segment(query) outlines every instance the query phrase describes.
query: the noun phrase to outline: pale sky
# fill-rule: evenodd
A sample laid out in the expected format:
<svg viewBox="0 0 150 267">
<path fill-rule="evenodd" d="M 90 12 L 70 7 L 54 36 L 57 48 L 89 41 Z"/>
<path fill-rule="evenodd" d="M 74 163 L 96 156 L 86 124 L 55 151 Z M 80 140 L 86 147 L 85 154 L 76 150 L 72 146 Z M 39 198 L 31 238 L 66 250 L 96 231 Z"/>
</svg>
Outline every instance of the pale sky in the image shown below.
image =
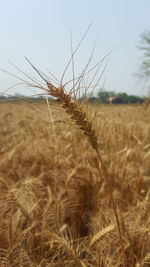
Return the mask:
<svg viewBox="0 0 150 267">
<path fill-rule="evenodd" d="M 137 48 L 140 41 L 140 36 L 143 31 L 150 30 L 150 0 L 75 0 L 15 0 L 0 0 L 0 68 L 23 77 L 18 71 L 9 64 L 9 60 L 31 76 L 35 74 L 25 60 L 25 56 L 29 58 L 36 66 L 44 72 L 49 69 L 59 80 L 71 55 L 71 31 L 72 33 L 73 45 L 74 49 L 83 36 L 90 22 L 93 21 L 92 25 L 87 35 L 74 59 L 75 63 L 75 72 L 77 76 L 87 62 L 95 41 L 97 39 L 94 56 L 93 64 L 98 61 L 111 51 L 111 53 L 108 57 L 109 60 L 103 77 L 102 84 L 105 81 L 104 87 L 108 90 L 119 92 L 127 92 L 128 94 L 145 95 L 147 91 L 146 87 L 143 89 L 143 83 L 137 83 L 137 79 L 132 75 L 136 72 L 142 58 L 142 54 Z M 18 82 L 17 79 L 10 76 L 0 71 L 0 77 L 1 81 L 0 88 L 1 92 Z M 23 94 L 33 93 L 22 85 L 8 91 L 9 94 L 16 92 Z M 71 67 L 67 73 L 65 81 L 72 77 Z"/>
</svg>

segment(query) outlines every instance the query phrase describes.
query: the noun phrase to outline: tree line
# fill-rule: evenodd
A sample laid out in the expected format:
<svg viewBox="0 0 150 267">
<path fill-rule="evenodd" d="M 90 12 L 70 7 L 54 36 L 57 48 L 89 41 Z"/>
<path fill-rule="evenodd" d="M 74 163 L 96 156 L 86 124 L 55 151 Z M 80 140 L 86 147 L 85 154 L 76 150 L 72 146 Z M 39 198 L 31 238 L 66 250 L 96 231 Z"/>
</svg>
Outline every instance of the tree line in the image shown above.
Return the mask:
<svg viewBox="0 0 150 267">
<path fill-rule="evenodd" d="M 101 91 L 96 95 L 98 96 L 90 96 L 88 97 L 88 101 L 91 103 L 98 102 L 104 104 L 130 104 L 143 103 L 145 100 L 145 98 L 133 95 L 129 95 L 126 93 L 118 93 L 110 91 Z M 46 98 L 41 96 L 39 97 L 27 97 L 19 95 L 17 95 L 6 97 L 2 95 L 2 97 L 0 94 L 0 100 L 6 101 L 7 100 L 18 100 L 31 101 L 35 102 L 37 101 L 41 101 Z M 81 101 L 83 100 L 82 97 L 81 98 L 79 101 L 81 100 Z"/>
<path fill-rule="evenodd" d="M 105 104 L 135 104 L 139 103 L 139 104 L 144 102 L 146 100 L 142 97 L 141 97 L 133 95 L 129 95 L 126 93 L 117 93 L 110 91 L 100 91 L 97 96 L 93 96 L 89 97 L 89 101 L 92 103 L 95 102 L 99 102 Z"/>
</svg>

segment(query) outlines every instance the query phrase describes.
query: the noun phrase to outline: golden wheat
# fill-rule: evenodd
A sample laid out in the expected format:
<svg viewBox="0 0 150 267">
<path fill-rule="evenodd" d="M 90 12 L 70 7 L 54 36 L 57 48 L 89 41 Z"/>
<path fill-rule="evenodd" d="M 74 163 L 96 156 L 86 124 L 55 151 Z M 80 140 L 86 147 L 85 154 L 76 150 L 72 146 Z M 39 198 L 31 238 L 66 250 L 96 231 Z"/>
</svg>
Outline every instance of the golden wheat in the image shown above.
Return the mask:
<svg viewBox="0 0 150 267">
<path fill-rule="evenodd" d="M 72 97 L 68 94 L 64 93 L 63 87 L 58 88 L 54 87 L 51 83 L 47 83 L 48 87 L 48 94 L 59 99 L 63 105 L 63 107 L 67 113 L 71 115 L 71 119 L 75 120 L 75 122 L 80 128 L 80 129 L 84 131 L 84 134 L 88 136 L 89 141 L 94 149 L 97 149 L 98 146 L 97 141 L 97 137 L 94 129 L 91 122 L 87 119 L 87 115 L 85 111 L 80 107 L 78 105 L 76 101 L 72 101 L 71 98 Z"/>
<path fill-rule="evenodd" d="M 98 158 L 95 149 L 91 149 L 90 145 L 81 133 L 81 131 L 66 119 L 62 119 L 59 115 L 64 117 L 66 108 L 63 108 L 64 116 L 60 107 L 66 103 L 55 103 L 51 106 L 57 140 L 57 145 L 59 149 L 55 149 L 56 145 L 52 125 L 49 121 L 49 115 L 46 104 L 24 102 L 16 104 L 0 103 L 0 159 L 0 266 L 4 267 L 17 266 L 57 266 L 62 267 L 85 266 L 108 267 L 117 266 L 132 267 L 139 266 L 148 267 L 150 263 L 149 257 L 150 249 L 150 220 L 149 216 L 150 204 L 150 145 L 150 124 L 149 109 L 145 109 L 141 106 L 100 106 L 97 114 L 96 123 L 97 141 L 105 165 L 111 177 L 109 184 L 103 179 L 99 178 Z M 109 186 L 111 187 L 119 215 L 125 254 L 123 255 L 110 197 Z M 90 111 L 94 113 L 94 107 L 90 106 Z"/>
</svg>

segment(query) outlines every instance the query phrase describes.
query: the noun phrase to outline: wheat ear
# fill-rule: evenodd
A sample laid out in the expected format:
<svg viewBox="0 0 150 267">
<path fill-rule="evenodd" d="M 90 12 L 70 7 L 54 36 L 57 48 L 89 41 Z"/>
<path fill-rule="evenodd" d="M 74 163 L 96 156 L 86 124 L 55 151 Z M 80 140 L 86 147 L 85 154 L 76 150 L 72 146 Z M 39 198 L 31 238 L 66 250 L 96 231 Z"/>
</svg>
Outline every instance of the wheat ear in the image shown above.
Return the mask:
<svg viewBox="0 0 150 267">
<path fill-rule="evenodd" d="M 77 124 L 80 128 L 80 129 L 84 131 L 84 134 L 88 136 L 88 139 L 91 144 L 93 148 L 97 150 L 98 147 L 97 138 L 94 128 L 92 127 L 92 123 L 87 119 L 87 115 L 85 111 L 80 107 L 79 106 L 76 101 L 72 101 L 71 97 L 70 95 L 65 93 L 63 87 L 61 87 L 57 88 L 50 83 L 47 82 L 48 90 L 48 94 L 59 99 L 63 105 L 61 106 L 65 109 L 66 113 L 70 114 L 72 119 L 76 122 L 74 123 Z"/>
</svg>

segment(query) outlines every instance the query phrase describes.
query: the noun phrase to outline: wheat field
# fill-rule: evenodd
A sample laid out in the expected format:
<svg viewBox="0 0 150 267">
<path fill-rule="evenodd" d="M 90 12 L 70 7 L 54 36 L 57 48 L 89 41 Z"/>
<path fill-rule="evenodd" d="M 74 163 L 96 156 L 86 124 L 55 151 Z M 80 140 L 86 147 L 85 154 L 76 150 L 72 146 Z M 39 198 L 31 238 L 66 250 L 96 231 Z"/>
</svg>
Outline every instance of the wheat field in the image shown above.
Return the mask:
<svg viewBox="0 0 150 267">
<path fill-rule="evenodd" d="M 87 137 L 64 110 L 59 102 L 51 102 L 49 108 L 45 102 L 29 103 L 24 101 L 16 103 L 0 103 L 0 243 L 0 267 L 14 267 L 19 266 L 48 267 L 71 267 L 75 266 L 88 267 L 92 266 L 97 267 L 124 267 L 150 267 L 150 137 L 150 107 L 145 108 L 141 105 L 101 105 L 97 107 L 93 105 L 88 107 L 88 114 L 97 113 L 93 123 L 98 139 L 98 146 L 102 160 L 110 178 L 108 183 L 105 178 L 96 152 L 92 147 Z M 119 225 L 119 232 L 111 196 L 112 193 Z"/>
</svg>

